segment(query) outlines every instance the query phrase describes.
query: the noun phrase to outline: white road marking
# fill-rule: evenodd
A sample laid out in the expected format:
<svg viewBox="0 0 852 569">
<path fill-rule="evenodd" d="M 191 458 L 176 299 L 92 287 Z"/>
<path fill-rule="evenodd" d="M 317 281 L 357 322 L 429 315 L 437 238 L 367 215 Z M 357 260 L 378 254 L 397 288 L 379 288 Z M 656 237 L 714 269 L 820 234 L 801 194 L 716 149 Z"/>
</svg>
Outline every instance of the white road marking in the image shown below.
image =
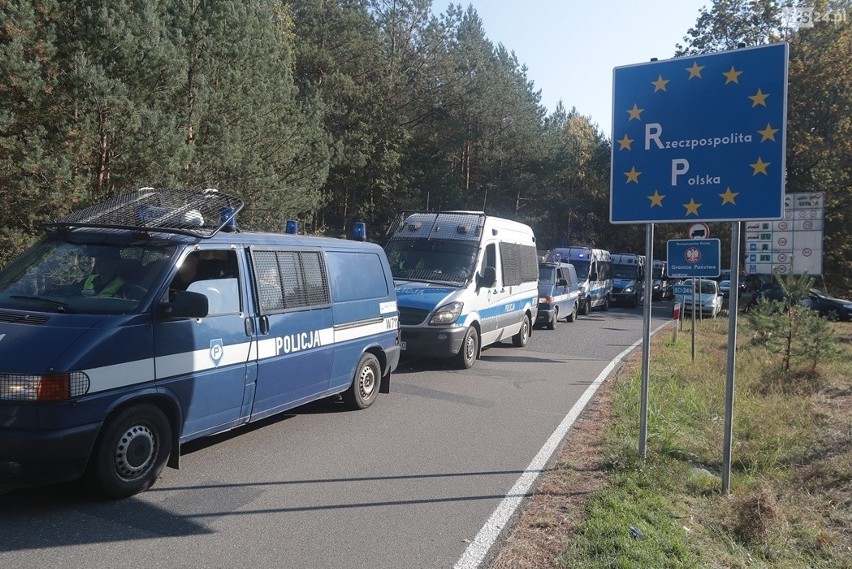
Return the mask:
<svg viewBox="0 0 852 569">
<path fill-rule="evenodd" d="M 571 409 L 548 439 L 481 529 L 454 566 L 455 569 L 477 569 L 524 498 L 579 415 L 611 372 L 628 354 L 642 343 L 641 338 L 616 356 L 597 377 Z M 668 320 L 651 332 L 650 337 L 663 328 L 672 322 Z"/>
</svg>

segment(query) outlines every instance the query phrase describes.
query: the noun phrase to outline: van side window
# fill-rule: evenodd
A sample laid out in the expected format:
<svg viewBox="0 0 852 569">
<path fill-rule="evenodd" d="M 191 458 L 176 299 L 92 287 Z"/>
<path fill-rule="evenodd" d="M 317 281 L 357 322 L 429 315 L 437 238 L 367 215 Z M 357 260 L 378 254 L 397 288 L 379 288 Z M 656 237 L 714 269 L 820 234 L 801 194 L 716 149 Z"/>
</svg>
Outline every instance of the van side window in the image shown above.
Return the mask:
<svg viewBox="0 0 852 569">
<path fill-rule="evenodd" d="M 495 267 L 495 269 L 497 265 L 496 258 L 496 248 L 494 244 L 490 244 L 486 246 L 485 257 L 485 267 Z"/>
<path fill-rule="evenodd" d="M 203 250 L 192 252 L 185 258 L 176 275 L 170 284 L 170 291 L 183 290 L 204 294 L 208 299 L 208 316 L 240 313 L 240 300 L 236 254 L 230 250 Z"/>
<path fill-rule="evenodd" d="M 328 280 L 321 252 L 317 251 L 260 251 L 254 250 L 252 254 L 258 299 L 262 313 L 266 313 L 323 306 L 330 304 L 330 298 Z"/>
<path fill-rule="evenodd" d="M 379 256 L 371 253 L 343 252 L 334 251 L 327 253 L 331 274 L 336 275 L 332 284 L 335 301 L 365 300 L 386 297 L 389 292 L 384 270 Z"/>
<path fill-rule="evenodd" d="M 523 245 L 515 243 L 501 242 L 499 244 L 502 263 L 502 276 L 504 285 L 519 285 L 524 282 L 535 281 L 538 277 L 538 262 L 537 253 L 535 247 Z"/>
</svg>

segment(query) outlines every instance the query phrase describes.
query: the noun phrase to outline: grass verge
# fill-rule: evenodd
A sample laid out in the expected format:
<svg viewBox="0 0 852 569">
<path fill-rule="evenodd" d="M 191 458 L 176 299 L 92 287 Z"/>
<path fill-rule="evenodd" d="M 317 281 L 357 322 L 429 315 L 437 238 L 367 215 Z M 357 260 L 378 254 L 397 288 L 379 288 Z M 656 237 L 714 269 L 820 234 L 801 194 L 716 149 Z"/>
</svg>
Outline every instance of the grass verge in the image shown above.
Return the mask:
<svg viewBox="0 0 852 569">
<path fill-rule="evenodd" d="M 692 362 L 690 334 L 681 334 L 676 343 L 665 330 L 652 339 L 647 458 L 643 465 L 638 456 L 640 361 L 635 354 L 616 377 L 611 379 L 569 435 L 556 462 L 526 504 L 512 532 L 492 563 L 492 567 L 621 567 L 852 568 L 852 324 L 832 324 L 840 353 L 823 360 L 816 370 L 781 372 L 779 356 L 770 352 L 746 317 L 739 320 L 730 495 L 721 494 L 721 480 L 728 322 L 724 319 L 697 321 L 696 359 Z"/>
</svg>

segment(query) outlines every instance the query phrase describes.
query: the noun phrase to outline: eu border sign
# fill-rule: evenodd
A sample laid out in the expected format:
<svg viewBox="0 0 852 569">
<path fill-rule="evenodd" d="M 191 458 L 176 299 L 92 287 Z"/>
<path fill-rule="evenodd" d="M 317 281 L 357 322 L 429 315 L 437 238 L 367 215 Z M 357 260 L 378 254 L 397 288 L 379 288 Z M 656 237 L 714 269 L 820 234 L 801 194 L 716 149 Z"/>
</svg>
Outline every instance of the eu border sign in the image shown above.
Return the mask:
<svg viewBox="0 0 852 569">
<path fill-rule="evenodd" d="M 720 254 L 721 248 L 719 239 L 685 239 L 681 240 L 668 240 L 667 245 L 668 276 L 681 278 L 696 277 L 705 277 L 714 278 L 720 276 Z"/>
<path fill-rule="evenodd" d="M 645 223 L 766 220 L 780 219 L 783 213 L 786 125 L 788 44 L 777 44 L 620 67 L 613 69 L 613 102 L 610 219 L 611 223 Z"/>
</svg>

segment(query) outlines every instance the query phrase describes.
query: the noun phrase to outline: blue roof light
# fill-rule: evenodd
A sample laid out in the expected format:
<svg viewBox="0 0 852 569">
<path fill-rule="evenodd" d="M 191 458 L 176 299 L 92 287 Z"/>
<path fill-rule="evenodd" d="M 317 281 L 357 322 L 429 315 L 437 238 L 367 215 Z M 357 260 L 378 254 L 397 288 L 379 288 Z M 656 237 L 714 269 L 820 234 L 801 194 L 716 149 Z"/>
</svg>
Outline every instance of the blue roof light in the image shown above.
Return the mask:
<svg viewBox="0 0 852 569">
<path fill-rule="evenodd" d="M 365 222 L 354 222 L 352 230 L 352 236 L 354 240 L 362 241 L 366 241 L 367 235 L 367 231 Z"/>
</svg>

